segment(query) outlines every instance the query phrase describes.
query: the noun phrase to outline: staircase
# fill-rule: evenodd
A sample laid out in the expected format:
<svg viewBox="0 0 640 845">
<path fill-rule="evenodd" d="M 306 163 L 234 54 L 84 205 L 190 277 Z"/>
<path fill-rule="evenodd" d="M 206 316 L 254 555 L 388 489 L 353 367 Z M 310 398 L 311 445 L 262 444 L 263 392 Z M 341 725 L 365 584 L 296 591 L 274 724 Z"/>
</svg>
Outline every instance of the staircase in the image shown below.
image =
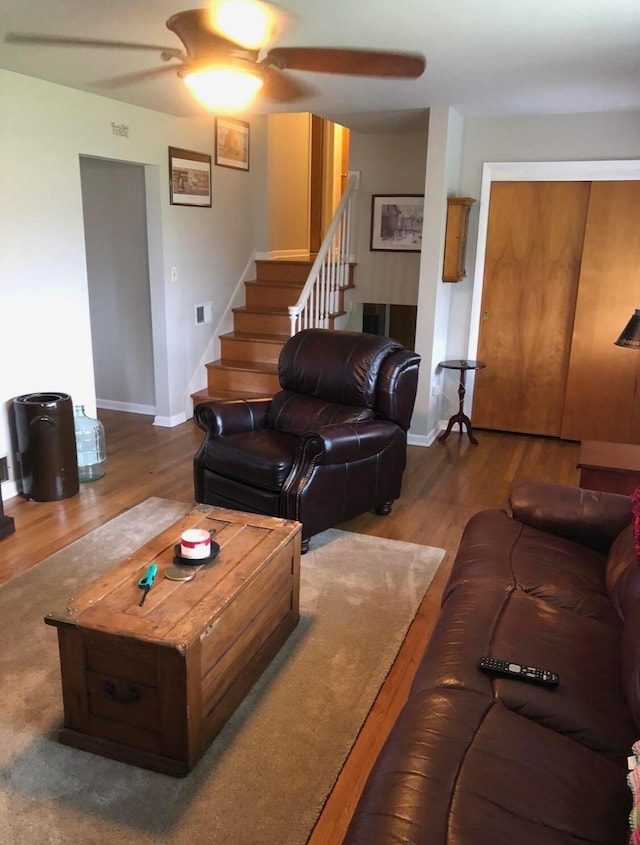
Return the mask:
<svg viewBox="0 0 640 845">
<path fill-rule="evenodd" d="M 291 334 L 291 322 L 288 307 L 296 304 L 313 265 L 313 257 L 308 260 L 256 260 L 256 280 L 245 282 L 245 305 L 233 309 L 233 331 L 220 336 L 221 358 L 207 364 L 207 387 L 191 395 L 195 404 L 213 399 L 248 398 L 271 396 L 280 390 L 277 367 L 280 350 Z M 329 316 L 328 327 L 333 328 L 337 317 L 344 314 L 344 292 L 353 286 L 353 265 L 350 264 L 348 285 L 341 287 L 336 311 Z"/>
</svg>

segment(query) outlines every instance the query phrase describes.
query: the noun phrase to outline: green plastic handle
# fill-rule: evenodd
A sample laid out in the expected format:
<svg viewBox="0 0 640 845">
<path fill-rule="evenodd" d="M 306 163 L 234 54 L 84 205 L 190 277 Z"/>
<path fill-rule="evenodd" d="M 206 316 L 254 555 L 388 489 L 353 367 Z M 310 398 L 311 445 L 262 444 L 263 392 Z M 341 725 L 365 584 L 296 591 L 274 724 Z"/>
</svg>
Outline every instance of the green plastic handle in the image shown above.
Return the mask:
<svg viewBox="0 0 640 845">
<path fill-rule="evenodd" d="M 147 569 L 145 574 L 138 582 L 138 586 L 142 589 L 148 589 L 152 586 L 155 576 L 157 572 L 157 564 L 150 564 Z"/>
</svg>

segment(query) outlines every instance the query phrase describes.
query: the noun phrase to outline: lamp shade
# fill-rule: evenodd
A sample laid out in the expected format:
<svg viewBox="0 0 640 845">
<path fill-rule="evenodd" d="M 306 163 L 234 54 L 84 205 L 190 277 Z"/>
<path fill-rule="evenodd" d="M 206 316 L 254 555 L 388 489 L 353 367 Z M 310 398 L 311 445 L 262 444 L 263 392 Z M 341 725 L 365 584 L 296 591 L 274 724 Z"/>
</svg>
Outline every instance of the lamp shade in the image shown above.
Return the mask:
<svg viewBox="0 0 640 845">
<path fill-rule="evenodd" d="M 185 83 L 202 105 L 211 110 L 223 112 L 237 112 L 247 108 L 263 84 L 262 78 L 251 63 L 239 60 L 223 64 L 211 64 L 203 63 L 179 72 Z"/>
<path fill-rule="evenodd" d="M 615 341 L 615 345 L 631 348 L 640 349 L 640 309 L 636 309 L 634 315 L 632 316 L 617 340 Z"/>
</svg>

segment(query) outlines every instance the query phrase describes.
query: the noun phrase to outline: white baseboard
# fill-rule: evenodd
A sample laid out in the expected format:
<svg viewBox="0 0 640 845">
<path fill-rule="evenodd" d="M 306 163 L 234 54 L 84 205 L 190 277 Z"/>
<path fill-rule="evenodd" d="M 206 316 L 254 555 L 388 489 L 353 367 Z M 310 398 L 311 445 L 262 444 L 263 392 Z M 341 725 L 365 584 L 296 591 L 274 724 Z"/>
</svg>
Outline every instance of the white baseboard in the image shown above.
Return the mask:
<svg viewBox="0 0 640 845">
<path fill-rule="evenodd" d="M 111 410 L 148 415 L 155 415 L 156 411 L 155 405 L 150 405 L 124 402 L 108 400 L 96 398 L 96 407 L 99 409 Z"/>
<path fill-rule="evenodd" d="M 154 418 L 153 425 L 160 427 L 174 427 L 183 423 L 188 419 L 185 413 L 181 413 L 169 417 L 157 416 Z"/>
<path fill-rule="evenodd" d="M 426 435 L 417 435 L 410 432 L 408 433 L 407 440 L 408 445 L 413 445 L 423 447 L 429 447 L 434 443 L 442 428 L 446 428 L 446 423 L 441 422 Z"/>
<path fill-rule="evenodd" d="M 1 488 L 2 498 L 5 503 L 8 499 L 13 498 L 19 495 L 21 491 L 20 491 L 16 482 L 9 480 L 0 485 Z"/>
</svg>

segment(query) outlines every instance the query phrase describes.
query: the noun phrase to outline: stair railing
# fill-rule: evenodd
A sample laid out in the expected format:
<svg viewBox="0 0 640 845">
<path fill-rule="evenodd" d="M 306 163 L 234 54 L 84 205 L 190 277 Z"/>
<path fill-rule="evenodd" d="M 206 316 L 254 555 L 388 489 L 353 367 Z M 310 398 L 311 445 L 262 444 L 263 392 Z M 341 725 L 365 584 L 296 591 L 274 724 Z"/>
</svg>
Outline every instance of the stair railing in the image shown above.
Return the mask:
<svg viewBox="0 0 640 845">
<path fill-rule="evenodd" d="M 291 325 L 290 332 L 291 336 L 306 328 L 329 328 L 330 317 L 338 312 L 340 291 L 350 286 L 350 246 L 355 206 L 354 199 L 359 183 L 358 174 L 354 173 L 349 176 L 346 188 L 336 210 L 296 304 L 288 307 Z"/>
</svg>

